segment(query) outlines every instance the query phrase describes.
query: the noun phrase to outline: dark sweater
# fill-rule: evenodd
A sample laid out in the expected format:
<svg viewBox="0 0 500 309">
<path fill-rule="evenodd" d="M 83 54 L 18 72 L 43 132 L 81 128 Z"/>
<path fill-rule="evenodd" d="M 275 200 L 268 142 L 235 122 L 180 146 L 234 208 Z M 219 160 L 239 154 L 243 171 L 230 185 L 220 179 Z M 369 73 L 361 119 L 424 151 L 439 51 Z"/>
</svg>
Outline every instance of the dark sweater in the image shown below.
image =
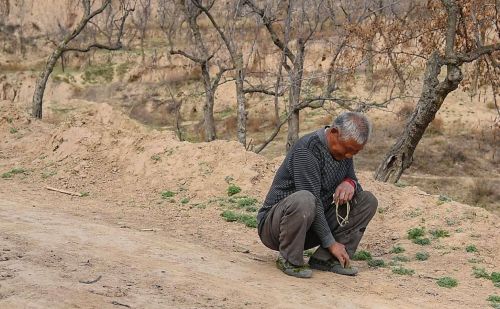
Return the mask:
<svg viewBox="0 0 500 309">
<path fill-rule="evenodd" d="M 299 139 L 288 153 L 278 170 L 262 207 L 259 211 L 257 218 L 259 225 L 263 222 L 269 210 L 273 206 L 286 197 L 300 190 L 306 190 L 312 193 L 316 198 L 316 211 L 315 218 L 312 224 L 312 229 L 320 239 L 322 247 L 326 248 L 336 242 L 326 220 L 325 211 L 328 207 L 332 207 L 333 195 L 338 185 L 347 177 L 352 179 L 356 184 L 356 193 L 362 190 L 358 182 L 354 172 L 353 159 L 348 159 L 337 161 L 330 153 L 327 147 L 327 143 L 325 133 L 325 127 L 314 132 L 308 134 Z"/>
</svg>

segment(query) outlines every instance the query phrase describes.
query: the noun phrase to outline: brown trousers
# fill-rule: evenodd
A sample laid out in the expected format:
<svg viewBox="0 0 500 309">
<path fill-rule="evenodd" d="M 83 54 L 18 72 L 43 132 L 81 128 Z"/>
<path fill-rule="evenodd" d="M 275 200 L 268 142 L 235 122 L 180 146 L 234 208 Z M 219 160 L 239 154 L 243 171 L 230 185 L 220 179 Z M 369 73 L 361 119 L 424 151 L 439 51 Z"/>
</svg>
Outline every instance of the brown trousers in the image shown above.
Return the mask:
<svg viewBox="0 0 500 309">
<path fill-rule="evenodd" d="M 320 245 L 320 240 L 310 228 L 315 217 L 315 197 L 308 191 L 298 191 L 287 197 L 272 207 L 269 211 L 264 221 L 260 224 L 258 233 L 261 240 L 268 248 L 279 251 L 282 256 L 291 263 L 299 266 L 304 265 L 303 251 Z M 351 258 L 355 252 L 368 224 L 375 214 L 378 203 L 374 195 L 366 190 L 356 194 L 351 202 L 351 208 L 348 220 L 348 224 L 342 227 L 337 223 L 335 205 L 326 205 L 327 209 L 325 213 L 329 227 L 336 241 L 345 245 L 347 252 Z M 320 246 L 312 256 L 318 259 L 325 261 L 333 257 L 327 249 Z M 341 205 L 338 212 L 343 218 L 346 214 L 346 205 Z"/>
</svg>

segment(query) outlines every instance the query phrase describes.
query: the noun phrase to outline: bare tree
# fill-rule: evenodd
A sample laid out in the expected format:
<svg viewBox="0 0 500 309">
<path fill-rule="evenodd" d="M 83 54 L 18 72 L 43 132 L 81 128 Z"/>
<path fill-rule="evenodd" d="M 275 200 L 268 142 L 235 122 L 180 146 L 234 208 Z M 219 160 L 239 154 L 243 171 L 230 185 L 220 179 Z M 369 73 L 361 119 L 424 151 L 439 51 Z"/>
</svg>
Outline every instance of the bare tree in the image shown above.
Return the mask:
<svg viewBox="0 0 500 309">
<path fill-rule="evenodd" d="M 179 1 L 174 4 L 167 0 L 161 0 L 159 8 L 160 23 L 169 40 L 170 54 L 183 56 L 195 63 L 200 67 L 203 82 L 205 98 L 205 103 L 203 108 L 204 114 L 203 122 L 205 130 L 205 141 L 212 141 L 217 138 L 216 133 L 215 120 L 213 115 L 215 99 L 215 92 L 225 72 L 233 68 L 225 66 L 221 59 L 217 59 L 216 55 L 220 48 L 220 44 L 210 51 L 206 43 L 206 38 L 202 33 L 198 24 L 198 19 L 203 11 L 190 0 L 185 0 Z M 192 50 L 187 51 L 179 49 L 174 49 L 173 36 L 179 33 L 177 30 L 181 29 L 185 21 L 189 29 L 189 39 L 191 43 Z M 210 74 L 210 66 L 215 61 L 218 69 L 214 76 Z M 213 0 L 205 7 L 208 11 L 213 6 Z M 182 14 L 183 20 L 177 20 L 176 14 Z"/>
<path fill-rule="evenodd" d="M 149 22 L 152 10 L 152 4 L 151 0 L 138 0 L 138 7 L 133 16 L 132 20 L 135 26 L 139 31 L 139 35 L 141 51 L 142 62 L 144 63 L 145 60 L 144 43 L 146 39 Z"/>
<path fill-rule="evenodd" d="M 286 2 L 287 6 L 287 12 L 294 22 L 283 25 L 281 34 L 275 24 L 279 19 L 271 13 L 269 9 L 265 10 L 252 0 L 243 0 L 243 3 L 247 5 L 252 11 L 260 17 L 275 46 L 281 50 L 285 55 L 287 61 L 283 62 L 282 65 L 288 73 L 289 84 L 288 103 L 288 111 L 291 115 L 287 117 L 288 121 L 288 131 L 286 147 L 287 151 L 293 146 L 298 139 L 300 110 L 308 106 L 310 102 L 301 102 L 301 96 L 302 85 L 304 70 L 304 64 L 306 53 L 306 45 L 316 31 L 318 27 L 326 18 L 322 13 L 322 1 L 302 1 L 290 0 Z M 294 34 L 294 52 L 284 41 L 284 32 L 288 32 Z M 289 30 L 293 28 L 293 32 Z"/>
<path fill-rule="evenodd" d="M 237 135 L 238 141 L 246 147 L 246 123 L 247 117 L 245 91 L 244 93 L 245 69 L 243 55 L 241 44 L 237 44 L 238 39 L 235 33 L 236 18 L 240 9 L 240 1 L 236 1 L 229 11 L 231 15 L 226 22 L 224 27 L 217 22 L 213 15 L 209 10 L 207 6 L 203 6 L 200 0 L 192 0 L 195 5 L 201 10 L 202 10 L 209 19 L 212 25 L 220 36 L 230 56 L 231 62 L 235 72 L 235 81 L 237 104 Z"/>
<path fill-rule="evenodd" d="M 434 118 L 449 93 L 457 89 L 464 77 L 462 71 L 462 64 L 475 61 L 483 57 L 487 57 L 500 49 L 500 43 L 496 43 L 500 37 L 500 31 L 494 34 L 495 38 L 491 44 L 485 45 L 475 37 L 468 34 L 476 27 L 495 27 L 498 17 L 491 13 L 491 7 L 495 7 L 494 1 L 480 1 L 472 0 L 457 2 L 453 0 L 441 0 L 441 7 L 437 4 L 425 13 L 431 15 L 431 12 L 436 12 L 432 21 L 426 20 L 429 28 L 446 20 L 443 32 L 434 32 L 438 37 L 434 36 L 429 39 L 420 38 L 426 48 L 433 41 L 436 45 L 431 51 L 426 64 L 420 98 L 402 134 L 388 152 L 375 173 L 375 179 L 386 182 L 397 182 L 404 171 L 411 166 L 413 159 L 413 154 L 428 125 Z M 472 18 L 461 13 L 467 7 L 472 7 L 476 13 Z M 441 82 L 438 78 L 441 69 L 446 66 L 447 75 Z M 444 55 L 440 50 L 439 44 L 444 40 Z M 498 74 L 494 79 L 498 80 Z"/>
<path fill-rule="evenodd" d="M 70 51 L 83 52 L 87 52 L 93 49 L 117 50 L 122 47 L 121 40 L 123 33 L 125 22 L 129 14 L 133 9 L 128 7 L 127 3 L 123 0 L 121 3 L 122 16 L 113 22 L 118 31 L 116 35 L 116 41 L 111 45 L 105 45 L 96 42 L 83 47 L 76 47 L 68 46 L 68 44 L 76 38 L 93 18 L 103 12 L 110 4 L 112 0 L 104 0 L 99 8 L 92 10 L 92 5 L 90 0 L 82 0 L 83 14 L 82 18 L 74 30 L 67 34 L 48 58 L 46 65 L 37 80 L 33 97 L 32 106 L 32 116 L 39 119 L 42 119 L 42 106 L 44 93 L 48 79 L 61 55 L 66 52 Z"/>
</svg>

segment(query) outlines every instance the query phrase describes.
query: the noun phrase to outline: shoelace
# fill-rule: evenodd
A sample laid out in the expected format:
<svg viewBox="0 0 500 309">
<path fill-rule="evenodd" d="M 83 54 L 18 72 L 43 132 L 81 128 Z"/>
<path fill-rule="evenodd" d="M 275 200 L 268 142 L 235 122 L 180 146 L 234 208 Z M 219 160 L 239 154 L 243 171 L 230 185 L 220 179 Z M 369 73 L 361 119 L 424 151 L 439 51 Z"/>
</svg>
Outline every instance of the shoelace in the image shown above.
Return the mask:
<svg viewBox="0 0 500 309">
<path fill-rule="evenodd" d="M 345 217 L 343 217 L 339 214 L 338 210 L 339 206 L 338 200 L 337 202 L 332 202 L 332 204 L 335 203 L 336 211 L 336 217 L 338 224 L 339 222 L 340 227 L 342 227 L 348 224 L 349 222 L 348 218 L 349 216 L 351 206 L 350 205 L 349 201 L 346 201 L 346 207 L 347 212 Z"/>
</svg>

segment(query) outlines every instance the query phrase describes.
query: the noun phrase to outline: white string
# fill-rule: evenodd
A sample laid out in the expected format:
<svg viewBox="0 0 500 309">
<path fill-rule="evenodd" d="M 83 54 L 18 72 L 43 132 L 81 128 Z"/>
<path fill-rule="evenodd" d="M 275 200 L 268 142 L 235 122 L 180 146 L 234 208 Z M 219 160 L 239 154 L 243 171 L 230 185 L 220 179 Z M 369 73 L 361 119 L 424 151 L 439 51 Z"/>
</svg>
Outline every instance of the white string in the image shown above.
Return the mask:
<svg viewBox="0 0 500 309">
<path fill-rule="evenodd" d="M 335 204 L 336 210 L 336 217 L 338 224 L 339 222 L 340 227 L 342 227 L 348 224 L 349 223 L 348 216 L 349 218 L 350 209 L 350 205 L 349 201 L 346 201 L 347 212 L 345 217 L 342 217 L 338 211 L 339 203 L 338 200 Z M 341 220 L 338 219 L 340 218 Z"/>
</svg>

